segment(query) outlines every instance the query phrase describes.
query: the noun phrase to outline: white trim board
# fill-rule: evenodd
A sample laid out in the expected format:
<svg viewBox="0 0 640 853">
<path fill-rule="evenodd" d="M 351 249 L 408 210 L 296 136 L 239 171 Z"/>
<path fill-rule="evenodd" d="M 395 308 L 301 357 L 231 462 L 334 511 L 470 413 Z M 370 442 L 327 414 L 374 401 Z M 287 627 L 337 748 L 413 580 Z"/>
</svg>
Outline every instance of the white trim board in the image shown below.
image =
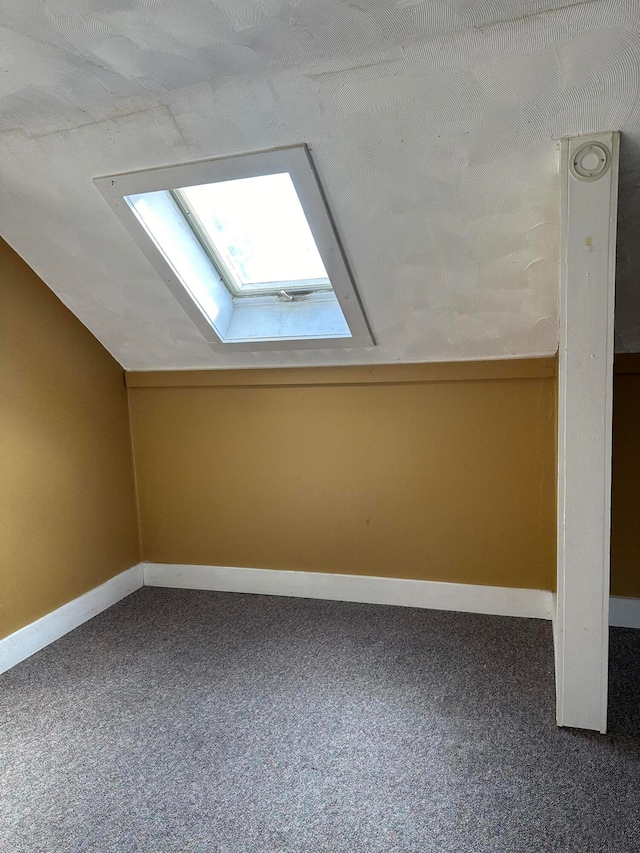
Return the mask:
<svg viewBox="0 0 640 853">
<path fill-rule="evenodd" d="M 562 212 L 558 374 L 557 581 L 556 660 L 557 718 L 558 725 L 607 732 L 607 714 L 610 564 L 611 477 L 616 226 L 618 181 L 619 133 L 612 132 L 562 139 L 560 174 Z"/>
<path fill-rule="evenodd" d="M 610 607 L 609 624 L 613 627 L 622 627 L 640 629 L 640 598 L 631 598 L 615 596 L 611 596 L 610 601 Z"/>
<path fill-rule="evenodd" d="M 144 584 L 150 586 L 286 596 L 435 609 L 453 611 L 545 619 L 551 619 L 552 593 L 548 591 L 370 576 L 249 568 L 149 563 L 143 564 Z"/>
<path fill-rule="evenodd" d="M 142 564 L 138 564 L 100 585 L 4 638 L 0 640 L 0 673 L 4 672 L 16 665 L 140 588 L 143 584 L 143 573 Z"/>
</svg>

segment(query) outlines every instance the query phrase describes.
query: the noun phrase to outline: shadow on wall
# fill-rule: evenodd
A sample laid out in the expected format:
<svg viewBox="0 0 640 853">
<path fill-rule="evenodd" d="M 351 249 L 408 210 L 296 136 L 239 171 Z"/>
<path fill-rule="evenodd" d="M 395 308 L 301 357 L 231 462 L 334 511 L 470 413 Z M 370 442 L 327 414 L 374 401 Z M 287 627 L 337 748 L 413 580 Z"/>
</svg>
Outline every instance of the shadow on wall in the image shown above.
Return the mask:
<svg viewBox="0 0 640 853">
<path fill-rule="evenodd" d="M 611 594 L 622 596 L 640 597 L 640 353 L 616 357 L 616 373 L 614 380 L 613 457 L 612 494 L 611 577 Z"/>
</svg>

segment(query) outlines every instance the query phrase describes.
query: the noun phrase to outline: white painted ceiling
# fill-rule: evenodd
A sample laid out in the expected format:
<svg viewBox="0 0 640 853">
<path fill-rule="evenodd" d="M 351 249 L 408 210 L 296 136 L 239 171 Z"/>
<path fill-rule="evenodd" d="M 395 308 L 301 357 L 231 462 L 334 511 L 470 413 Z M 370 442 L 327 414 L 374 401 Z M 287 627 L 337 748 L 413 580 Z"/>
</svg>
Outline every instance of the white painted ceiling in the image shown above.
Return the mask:
<svg viewBox="0 0 640 853">
<path fill-rule="evenodd" d="M 562 136 L 612 129 L 623 130 L 619 254 L 617 349 L 640 350 L 640 0 L 103 0 L 0 0 L 0 233 L 127 369 L 154 369 L 475 359 L 554 354 L 557 344 L 559 198 L 557 140 Z M 369 349 L 214 354 L 92 184 L 97 176 L 300 143 L 309 144 L 378 346 Z"/>
</svg>

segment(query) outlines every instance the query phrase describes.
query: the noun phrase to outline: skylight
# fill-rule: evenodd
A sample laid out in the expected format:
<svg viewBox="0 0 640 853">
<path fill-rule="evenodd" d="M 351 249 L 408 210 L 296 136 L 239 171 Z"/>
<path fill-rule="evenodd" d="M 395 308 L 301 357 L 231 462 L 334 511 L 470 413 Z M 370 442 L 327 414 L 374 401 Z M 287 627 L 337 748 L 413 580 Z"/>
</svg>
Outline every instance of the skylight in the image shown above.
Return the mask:
<svg viewBox="0 0 640 853">
<path fill-rule="evenodd" d="M 97 185 L 203 335 L 214 347 L 250 349 L 372 345 L 371 337 L 305 147 L 294 148 L 97 179 Z"/>
<path fill-rule="evenodd" d="M 273 294 L 303 290 L 329 290 L 331 285 L 289 172 L 176 189 L 173 193 L 180 207 L 221 272 L 230 291 L 236 296 L 251 293 Z"/>
</svg>

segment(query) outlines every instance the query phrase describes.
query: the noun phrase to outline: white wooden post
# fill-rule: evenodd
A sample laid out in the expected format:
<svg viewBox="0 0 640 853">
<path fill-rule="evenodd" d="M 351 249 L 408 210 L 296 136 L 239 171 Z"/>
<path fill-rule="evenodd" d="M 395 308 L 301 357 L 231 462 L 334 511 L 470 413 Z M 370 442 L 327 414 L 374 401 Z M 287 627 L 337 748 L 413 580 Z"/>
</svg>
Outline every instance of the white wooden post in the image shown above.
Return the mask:
<svg viewBox="0 0 640 853">
<path fill-rule="evenodd" d="M 609 132 L 561 140 L 562 224 L 558 422 L 558 578 L 555 626 L 557 706 L 557 724 L 606 732 L 607 709 L 610 544 L 613 352 L 619 133 Z"/>
</svg>

